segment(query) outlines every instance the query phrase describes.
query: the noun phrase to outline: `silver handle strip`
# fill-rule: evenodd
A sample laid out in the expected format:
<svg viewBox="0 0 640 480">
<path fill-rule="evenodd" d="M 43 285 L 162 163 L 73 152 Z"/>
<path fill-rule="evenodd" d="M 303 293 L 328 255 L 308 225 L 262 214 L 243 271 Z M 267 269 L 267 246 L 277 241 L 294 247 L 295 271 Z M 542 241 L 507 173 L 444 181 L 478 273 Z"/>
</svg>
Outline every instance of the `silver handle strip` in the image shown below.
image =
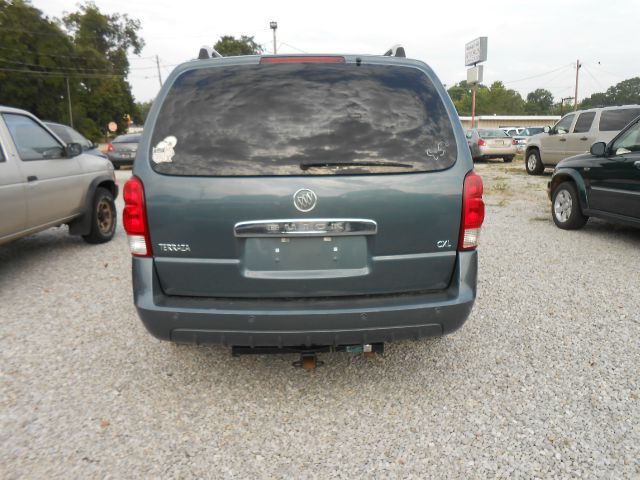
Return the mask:
<svg viewBox="0 0 640 480">
<path fill-rule="evenodd" d="M 377 225 L 375 221 L 366 219 L 349 219 L 335 218 L 333 219 L 281 219 L 239 222 L 234 227 L 234 233 L 236 237 L 317 237 L 367 235 L 377 234 Z"/>
</svg>

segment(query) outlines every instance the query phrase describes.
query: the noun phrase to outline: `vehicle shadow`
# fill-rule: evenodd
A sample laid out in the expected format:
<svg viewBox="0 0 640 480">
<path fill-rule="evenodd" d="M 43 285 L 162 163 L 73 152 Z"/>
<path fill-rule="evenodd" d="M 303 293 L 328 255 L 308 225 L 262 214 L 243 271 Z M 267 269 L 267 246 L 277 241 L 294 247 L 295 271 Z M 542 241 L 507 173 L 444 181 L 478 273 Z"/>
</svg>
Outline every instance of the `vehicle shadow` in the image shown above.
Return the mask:
<svg viewBox="0 0 640 480">
<path fill-rule="evenodd" d="M 612 223 L 596 218 L 590 218 L 586 225 L 583 227 L 582 231 L 612 237 L 612 239 L 619 241 L 632 242 L 640 242 L 640 228 L 632 226 Z"/>
</svg>

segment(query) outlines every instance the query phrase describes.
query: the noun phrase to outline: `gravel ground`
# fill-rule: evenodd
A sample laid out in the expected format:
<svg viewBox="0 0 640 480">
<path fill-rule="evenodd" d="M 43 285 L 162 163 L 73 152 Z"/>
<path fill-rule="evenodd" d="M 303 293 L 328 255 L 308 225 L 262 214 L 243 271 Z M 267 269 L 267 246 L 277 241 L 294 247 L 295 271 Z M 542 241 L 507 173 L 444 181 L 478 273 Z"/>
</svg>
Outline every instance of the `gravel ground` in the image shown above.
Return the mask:
<svg viewBox="0 0 640 480">
<path fill-rule="evenodd" d="M 546 477 L 639 478 L 640 472 L 640 298 L 638 276 L 640 269 L 640 230 L 591 221 L 583 230 L 568 233 L 553 226 L 544 190 L 549 177 L 528 177 L 521 162 L 508 166 L 496 162 L 477 165 L 486 185 L 487 217 L 482 237 L 479 297 L 471 317 L 461 330 L 445 338 L 389 344 L 384 355 L 371 360 L 345 353 L 321 355 L 326 365 L 310 373 L 291 367 L 292 355 L 232 358 L 228 350 L 215 347 L 176 346 L 153 339 L 139 321 L 132 304 L 129 255 L 123 230 L 108 245 L 90 246 L 66 234 L 66 228 L 55 229 L 0 247 L 0 478 L 258 477 L 383 477 L 428 478 Z M 121 183 L 129 172 L 117 172 Z"/>
</svg>

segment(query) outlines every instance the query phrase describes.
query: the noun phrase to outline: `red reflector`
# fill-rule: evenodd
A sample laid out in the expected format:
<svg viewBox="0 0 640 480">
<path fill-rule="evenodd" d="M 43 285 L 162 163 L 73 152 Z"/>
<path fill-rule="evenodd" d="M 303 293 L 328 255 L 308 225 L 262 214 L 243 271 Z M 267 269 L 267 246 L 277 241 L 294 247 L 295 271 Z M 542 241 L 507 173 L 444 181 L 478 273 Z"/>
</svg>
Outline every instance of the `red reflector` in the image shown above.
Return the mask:
<svg viewBox="0 0 640 480">
<path fill-rule="evenodd" d="M 146 210 L 144 190 L 141 180 L 133 175 L 126 183 L 123 190 L 123 196 L 125 203 L 125 207 L 123 211 L 123 225 L 126 232 L 129 237 L 130 245 L 132 254 L 138 256 L 151 256 L 150 240 L 146 216 Z"/>
<path fill-rule="evenodd" d="M 107 148 L 108 152 L 112 152 L 113 151 L 113 147 L 112 143 L 109 143 Z"/>
<path fill-rule="evenodd" d="M 272 63 L 345 63 L 345 58 L 340 56 L 275 56 L 271 57 L 262 57 L 260 61 L 261 64 Z"/>
<path fill-rule="evenodd" d="M 485 146 L 486 144 L 486 142 L 481 138 L 480 138 L 477 143 L 479 147 L 480 146 Z"/>
<path fill-rule="evenodd" d="M 460 235 L 458 247 L 459 250 L 472 250 L 477 247 L 480 230 L 484 220 L 485 210 L 485 206 L 482 198 L 483 190 L 483 185 L 481 177 L 471 170 L 466 176 L 464 182 L 462 213 Z"/>
<path fill-rule="evenodd" d="M 515 139 L 512 140 L 512 145 L 517 145 L 517 140 Z"/>
</svg>

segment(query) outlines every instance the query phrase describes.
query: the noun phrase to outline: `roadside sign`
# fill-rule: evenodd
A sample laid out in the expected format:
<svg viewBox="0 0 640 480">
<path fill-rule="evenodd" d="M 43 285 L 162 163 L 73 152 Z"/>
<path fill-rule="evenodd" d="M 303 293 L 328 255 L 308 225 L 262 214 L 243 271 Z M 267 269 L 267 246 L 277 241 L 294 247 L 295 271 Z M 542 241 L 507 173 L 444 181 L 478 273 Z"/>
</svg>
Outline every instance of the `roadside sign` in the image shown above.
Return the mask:
<svg viewBox="0 0 640 480">
<path fill-rule="evenodd" d="M 468 69 L 467 70 L 467 84 L 475 84 L 482 83 L 483 79 L 483 65 L 477 65 Z"/>
<path fill-rule="evenodd" d="M 487 60 L 487 37 L 478 37 L 465 45 L 465 66 L 471 66 L 476 64 Z"/>
<path fill-rule="evenodd" d="M 115 132 L 117 130 L 117 126 L 116 122 L 111 121 L 108 125 L 108 128 L 110 132 Z"/>
</svg>

